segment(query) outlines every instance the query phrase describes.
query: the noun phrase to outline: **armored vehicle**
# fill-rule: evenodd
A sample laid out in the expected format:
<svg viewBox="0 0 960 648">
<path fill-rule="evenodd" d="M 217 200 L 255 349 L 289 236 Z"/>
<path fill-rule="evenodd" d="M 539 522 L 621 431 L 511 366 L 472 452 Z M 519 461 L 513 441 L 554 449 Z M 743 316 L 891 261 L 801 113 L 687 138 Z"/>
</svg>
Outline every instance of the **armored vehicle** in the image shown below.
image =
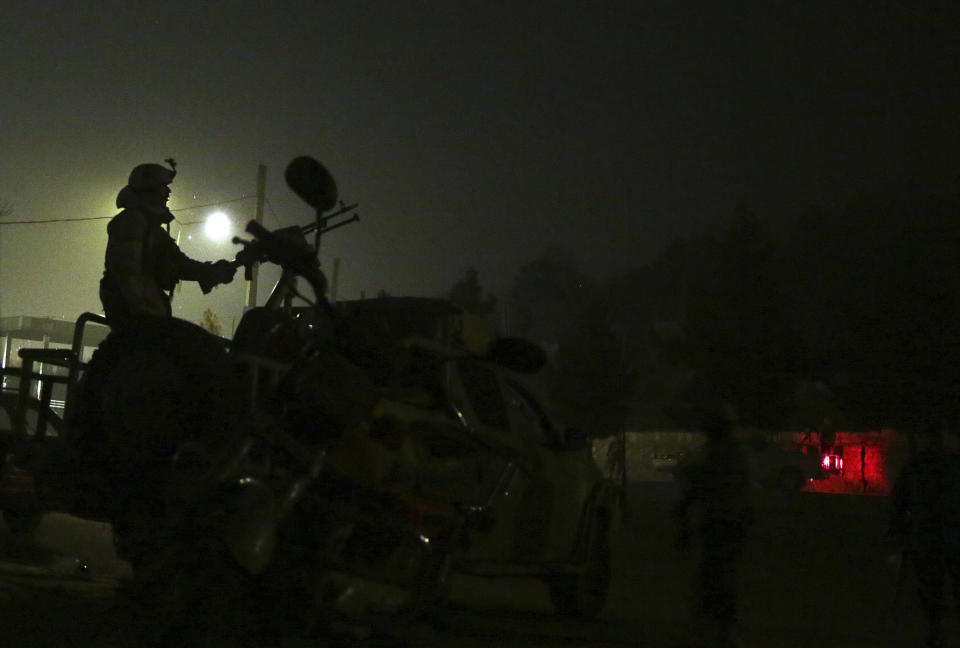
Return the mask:
<svg viewBox="0 0 960 648">
<path fill-rule="evenodd" d="M 306 234 L 331 230 L 330 219 L 354 208 L 336 204 L 336 186 L 326 169 L 312 158 L 297 158 L 287 169 L 288 184 L 317 211 L 314 224 L 269 232 L 253 221 L 236 264 L 277 263 L 284 273 L 264 306 L 246 311 L 232 340 L 222 340 L 178 319 L 147 323 L 134 335 L 108 335 L 88 364 L 79 358 L 85 323 L 103 320 L 89 313 L 78 319 L 73 349 L 58 351 L 24 350 L 11 447 L 19 489 L 0 501 L 0 508 L 21 520 L 50 509 L 114 523 L 120 549 L 133 564 L 132 597 L 156 612 L 156 623 L 178 633 L 189 627 L 191 641 L 260 619 L 262 628 L 296 627 L 305 632 L 344 626 L 373 628 L 387 620 L 412 616 L 442 600 L 452 571 L 491 576 L 528 576 L 546 579 L 559 613 L 595 615 L 603 605 L 610 579 L 610 538 L 619 518 L 619 492 L 593 465 L 587 434 L 557 424 L 529 380 L 546 361 L 542 350 L 526 340 L 501 336 L 487 323 L 444 299 L 384 298 L 332 304 L 326 300 L 326 281 Z M 65 367 L 68 402 L 61 418 L 51 410 L 47 377 L 30 371 L 36 360 Z M 306 307 L 294 307 L 298 280 L 306 281 L 314 294 Z M 27 411 L 39 411 L 33 431 L 29 429 Z M 32 488 L 24 489 L 24 468 L 34 476 Z"/>
</svg>

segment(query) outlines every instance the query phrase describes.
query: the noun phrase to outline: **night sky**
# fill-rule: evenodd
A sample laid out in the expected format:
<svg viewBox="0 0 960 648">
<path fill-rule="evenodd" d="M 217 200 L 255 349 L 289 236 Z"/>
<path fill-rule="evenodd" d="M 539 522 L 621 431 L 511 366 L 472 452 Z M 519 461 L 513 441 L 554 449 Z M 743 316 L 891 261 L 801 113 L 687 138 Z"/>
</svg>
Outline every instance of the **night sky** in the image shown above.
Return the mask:
<svg viewBox="0 0 960 648">
<path fill-rule="evenodd" d="M 960 67 L 956 45 L 959 22 L 955 3 L 860 1 L 752 2 L 392 2 L 279 0 L 272 2 L 0 2 L 0 202 L 14 206 L 8 221 L 111 216 L 116 195 L 134 164 L 175 157 L 180 165 L 170 204 L 175 209 L 253 195 L 258 163 L 268 165 L 266 226 L 306 223 L 313 215 L 283 185 L 283 168 L 294 155 L 312 154 L 332 169 L 344 200 L 360 203 L 362 221 L 329 235 L 322 246 L 324 267 L 341 257 L 340 298 L 384 290 L 394 294 L 438 295 L 473 265 L 485 286 L 503 296 L 518 268 L 546 247 L 562 248 L 598 278 L 647 261 L 670 238 L 716 227 L 730 219 L 738 202 L 769 218 L 783 218 L 810 204 L 832 204 L 879 189 L 957 195 L 960 188 Z M 0 226 L 0 313 L 73 317 L 85 310 L 98 311 L 97 285 L 102 268 L 106 221 Z M 193 283 L 175 298 L 176 314 L 194 320 L 210 305 L 228 325 L 240 310 L 240 281 L 203 298 Z M 183 249 L 201 260 L 234 256 L 232 245 L 206 243 L 195 226 Z M 221 206 L 240 223 L 251 217 L 255 203 L 250 198 Z M 176 212 L 180 221 L 199 221 L 211 208 Z M 276 275 L 264 272 L 261 296 Z"/>
</svg>

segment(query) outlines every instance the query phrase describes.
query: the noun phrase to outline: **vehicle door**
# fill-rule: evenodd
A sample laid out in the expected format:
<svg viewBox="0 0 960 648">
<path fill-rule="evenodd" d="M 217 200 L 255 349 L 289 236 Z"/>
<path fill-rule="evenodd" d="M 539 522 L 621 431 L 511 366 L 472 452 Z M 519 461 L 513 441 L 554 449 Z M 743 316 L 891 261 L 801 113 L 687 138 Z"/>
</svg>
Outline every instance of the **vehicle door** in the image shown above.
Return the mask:
<svg viewBox="0 0 960 648">
<path fill-rule="evenodd" d="M 484 466 L 487 461 L 483 456 L 490 452 L 471 435 L 467 434 L 461 424 L 448 416 L 424 413 L 408 423 L 408 433 L 416 442 L 416 481 L 418 492 L 427 497 L 449 502 L 462 507 L 480 507 L 485 504 L 492 488 L 490 480 L 485 474 Z"/>
<path fill-rule="evenodd" d="M 465 434 L 478 444 L 478 451 L 475 458 L 476 476 L 484 491 L 482 505 L 486 510 L 488 523 L 479 525 L 471 530 L 468 549 L 465 558 L 469 561 L 497 563 L 515 561 L 517 550 L 519 521 L 524 507 L 524 496 L 531 483 L 529 459 L 516 435 L 511 430 L 498 372 L 491 366 L 472 358 L 457 358 L 448 364 L 445 380 L 448 398 Z"/>
<path fill-rule="evenodd" d="M 557 562 L 569 559 L 575 547 L 587 501 L 591 494 L 599 476 L 588 447 L 573 449 L 567 447 L 563 433 L 557 428 L 533 393 L 516 380 L 507 379 L 504 390 L 510 424 L 517 437 L 523 440 L 526 452 L 531 456 L 532 473 L 519 520 L 519 532 L 524 539 L 518 543 L 519 558 L 529 561 Z"/>
</svg>

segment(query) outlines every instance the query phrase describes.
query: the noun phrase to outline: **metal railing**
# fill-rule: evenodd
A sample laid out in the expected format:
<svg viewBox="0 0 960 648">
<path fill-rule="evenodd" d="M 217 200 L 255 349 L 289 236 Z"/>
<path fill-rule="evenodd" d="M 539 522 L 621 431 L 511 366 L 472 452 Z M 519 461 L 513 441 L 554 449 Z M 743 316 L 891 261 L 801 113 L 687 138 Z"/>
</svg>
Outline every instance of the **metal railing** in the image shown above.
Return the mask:
<svg viewBox="0 0 960 648">
<path fill-rule="evenodd" d="M 22 365 L 19 369 L 7 368 L 2 371 L 6 375 L 19 376 L 17 403 L 13 423 L 13 432 L 16 437 L 23 438 L 28 437 L 26 421 L 28 408 L 35 407 L 38 413 L 36 426 L 33 432 L 33 438 L 44 438 L 48 424 L 52 421 L 58 432 L 62 434 L 66 432 L 64 422 L 69 423 L 74 405 L 74 396 L 81 369 L 85 366 L 81 358 L 83 347 L 83 337 L 85 325 L 89 322 L 107 325 L 107 321 L 103 316 L 86 312 L 79 316 L 75 324 L 71 349 L 20 349 L 18 354 L 22 361 Z M 53 387 L 57 384 L 66 384 L 62 418 L 52 410 L 52 400 Z M 47 364 L 67 368 L 67 375 L 63 376 L 38 373 L 33 372 L 34 363 Z M 36 379 L 40 386 L 39 400 L 31 397 L 31 386 Z"/>
</svg>

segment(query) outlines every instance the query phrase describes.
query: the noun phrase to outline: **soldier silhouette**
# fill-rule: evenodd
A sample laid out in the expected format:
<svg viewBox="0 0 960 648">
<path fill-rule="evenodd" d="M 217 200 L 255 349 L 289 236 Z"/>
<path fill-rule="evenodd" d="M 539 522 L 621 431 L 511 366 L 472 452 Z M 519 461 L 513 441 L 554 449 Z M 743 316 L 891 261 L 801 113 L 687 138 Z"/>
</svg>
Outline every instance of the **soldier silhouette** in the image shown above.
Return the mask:
<svg viewBox="0 0 960 648">
<path fill-rule="evenodd" d="M 236 269 L 229 261 L 221 260 L 215 263 L 195 261 L 186 256 L 164 228 L 174 219 L 167 205 L 171 191 L 169 186 L 176 174 L 174 161 L 168 158 L 171 168 L 151 163 L 138 165 L 131 172 L 127 184 L 118 194 L 116 204 L 123 210 L 108 223 L 108 242 L 105 255 L 105 269 L 100 285 L 100 296 L 106 316 L 112 328 L 121 328 L 145 317 L 171 317 L 170 292 L 180 280 L 196 280 L 205 294 L 217 285 L 232 282 Z"/>
<path fill-rule="evenodd" d="M 202 262 L 187 258 L 165 229 L 174 218 L 167 205 L 176 171 L 174 160 L 168 158 L 169 168 L 152 163 L 135 166 L 115 202 L 123 210 L 109 221 L 104 273 L 100 283 L 100 296 L 111 333 L 92 356 L 79 387 L 73 424 L 76 430 L 75 451 L 80 467 L 73 473 L 84 481 L 72 489 L 85 497 L 81 505 L 111 522 L 128 545 L 134 517 L 147 538 L 157 524 L 151 518 L 164 507 L 162 486 L 171 458 L 184 440 L 226 437 L 235 422 L 240 409 L 236 376 L 228 361 L 224 341 L 190 322 L 172 317 L 170 292 L 180 280 L 196 280 L 204 292 L 233 279 L 236 269 L 230 261 Z"/>
<path fill-rule="evenodd" d="M 733 646 L 733 633 L 737 619 L 737 565 L 753 515 L 749 499 L 750 476 L 744 453 L 733 436 L 731 418 L 725 414 L 711 414 L 704 421 L 701 428 L 707 437 L 706 444 L 682 473 L 682 495 L 676 510 L 678 525 L 678 546 L 685 554 L 691 547 L 691 516 L 700 520 L 695 529 L 700 551 L 697 582 L 697 608 L 709 645 L 718 647 Z"/>
<path fill-rule="evenodd" d="M 946 596 L 947 580 L 953 589 L 953 605 L 960 603 L 960 455 L 947 450 L 943 432 L 937 425 L 931 424 L 922 429 L 916 439 L 916 451 L 904 467 L 894 486 L 892 497 L 893 509 L 890 532 L 902 549 L 905 560 L 913 560 L 917 579 L 919 600 L 927 623 L 927 647 L 944 646 L 944 618 L 947 607 Z"/>
</svg>

